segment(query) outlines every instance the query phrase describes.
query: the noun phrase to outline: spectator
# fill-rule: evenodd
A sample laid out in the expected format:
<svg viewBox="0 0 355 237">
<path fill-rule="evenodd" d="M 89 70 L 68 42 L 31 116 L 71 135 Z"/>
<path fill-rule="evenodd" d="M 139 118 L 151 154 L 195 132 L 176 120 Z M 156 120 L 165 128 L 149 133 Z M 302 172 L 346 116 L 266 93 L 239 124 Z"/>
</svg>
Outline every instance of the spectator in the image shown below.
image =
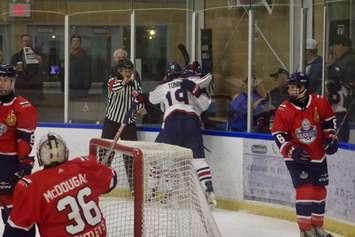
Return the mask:
<svg viewBox="0 0 355 237">
<path fill-rule="evenodd" d="M 34 105 L 40 105 L 42 98 L 42 85 L 43 81 L 42 64 L 42 57 L 36 51 L 33 47 L 32 39 L 31 35 L 25 33 L 20 36 L 20 40 L 21 50 L 13 55 L 10 60 L 10 64 L 16 67 L 17 78 L 16 89 L 18 93 L 31 100 Z"/>
<path fill-rule="evenodd" d="M 71 38 L 70 66 L 70 76 L 69 81 L 70 97 L 75 98 L 86 97 L 90 88 L 91 84 L 91 60 L 87 53 L 81 46 L 82 40 L 80 35 L 74 34 Z"/>
<path fill-rule="evenodd" d="M 127 51 L 121 48 L 116 50 L 115 50 L 113 54 L 113 57 L 116 64 L 118 64 L 123 61 L 123 60 L 128 59 L 128 55 Z"/>
<path fill-rule="evenodd" d="M 289 76 L 289 72 L 286 70 L 282 68 L 280 68 L 274 73 L 270 74 L 270 77 L 273 77 L 277 82 L 277 87 L 273 89 L 269 92 L 270 101 L 272 105 L 276 108 L 286 99 L 287 99 L 288 94 L 287 91 L 287 81 Z"/>
<path fill-rule="evenodd" d="M 339 141 L 344 142 L 348 142 L 350 133 L 350 129 L 349 118 L 347 115 L 347 111 L 345 107 L 344 106 L 345 92 L 339 84 L 332 81 L 328 81 L 326 85 L 327 91 L 326 89 L 326 94 L 329 102 L 331 105 L 336 117 L 337 125 L 340 130 L 337 136 Z"/>
<path fill-rule="evenodd" d="M 352 42 L 350 38 L 344 35 L 337 35 L 330 41 L 332 55 L 331 56 L 331 60 L 332 62 L 328 69 L 328 80 L 332 81 L 341 85 L 347 90 L 347 95 L 344 102 L 344 107 L 349 110 L 349 117 L 350 121 L 355 121 L 355 109 L 350 107 L 351 103 L 355 98 L 355 53 L 352 47 Z"/>
<path fill-rule="evenodd" d="M 322 84 L 321 85 L 322 79 L 322 57 L 317 54 L 317 41 L 313 39 L 307 39 L 306 44 L 306 49 L 305 53 L 306 61 L 306 69 L 305 73 L 308 77 L 310 81 L 310 89 L 314 92 L 320 94 L 321 94 Z"/>
<path fill-rule="evenodd" d="M 270 104 L 267 98 L 263 96 L 264 94 L 263 92 L 264 90 L 260 81 L 254 78 L 254 84 L 252 93 L 253 95 L 253 124 L 255 131 L 260 132 L 268 132 L 264 130 L 269 130 L 269 119 L 274 109 Z M 229 122 L 231 130 L 238 131 L 247 131 L 247 101 L 246 82 L 245 80 L 244 90 L 230 102 L 230 109 L 231 117 Z"/>
</svg>

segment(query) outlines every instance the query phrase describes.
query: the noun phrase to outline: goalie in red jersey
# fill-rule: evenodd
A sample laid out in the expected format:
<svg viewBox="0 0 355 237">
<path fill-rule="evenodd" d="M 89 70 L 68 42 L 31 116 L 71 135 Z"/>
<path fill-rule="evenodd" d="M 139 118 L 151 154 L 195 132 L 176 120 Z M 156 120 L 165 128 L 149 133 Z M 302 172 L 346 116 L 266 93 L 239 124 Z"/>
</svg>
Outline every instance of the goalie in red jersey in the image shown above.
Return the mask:
<svg viewBox="0 0 355 237">
<path fill-rule="evenodd" d="M 276 112 L 272 128 L 272 134 L 281 154 L 285 158 L 285 162 L 290 174 L 296 193 L 296 212 L 298 225 L 300 229 L 301 237 L 331 237 L 331 235 L 322 228 L 324 219 L 327 192 L 326 187 L 329 181 L 326 158 L 326 155 L 334 154 L 338 148 L 338 141 L 335 135 L 336 129 L 335 115 L 327 99 L 317 94 L 310 94 L 308 90 L 309 82 L 307 76 L 302 73 L 293 73 L 288 80 L 288 89 L 289 99 L 285 101 L 281 104 Z"/>
<path fill-rule="evenodd" d="M 34 133 L 37 122 L 37 111 L 28 100 L 20 96 L 15 95 L 14 89 L 15 85 L 16 69 L 10 65 L 0 65 L 0 203 L 2 207 L 1 210 L 3 222 L 6 223 L 10 211 L 12 207 L 12 193 L 18 179 L 25 175 L 30 174 L 33 166 L 34 159 L 31 153 L 34 140 Z M 35 230 L 34 228 L 28 233 L 27 237 L 35 237 Z"/>
<path fill-rule="evenodd" d="M 39 164 L 45 168 L 33 174 L 22 178 L 16 186 L 14 194 L 14 205 L 7 224 L 5 230 L 3 237 L 25 237 L 28 230 L 37 224 L 41 237 L 52 237 L 87 236 L 106 237 L 106 227 L 105 220 L 99 206 L 99 196 L 112 190 L 115 186 L 117 182 L 117 177 L 115 171 L 97 162 L 95 157 L 81 157 L 68 161 L 68 149 L 63 139 L 58 135 L 50 133 L 42 138 L 38 145 L 37 157 Z"/>
</svg>

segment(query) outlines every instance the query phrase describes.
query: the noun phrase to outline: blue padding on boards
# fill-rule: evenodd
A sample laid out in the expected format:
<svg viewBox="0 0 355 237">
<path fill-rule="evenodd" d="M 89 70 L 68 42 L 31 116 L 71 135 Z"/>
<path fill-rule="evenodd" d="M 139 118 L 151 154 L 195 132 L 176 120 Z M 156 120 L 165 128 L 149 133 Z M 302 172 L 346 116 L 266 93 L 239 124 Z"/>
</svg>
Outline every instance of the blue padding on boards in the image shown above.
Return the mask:
<svg viewBox="0 0 355 237">
<path fill-rule="evenodd" d="M 203 130 L 203 134 L 206 135 L 216 136 L 229 137 L 233 137 L 253 139 L 269 140 L 273 140 L 271 134 L 250 133 L 242 132 L 223 131 L 217 130 Z M 59 128 L 65 128 L 86 129 L 102 129 L 102 125 L 100 124 L 91 124 L 69 123 L 50 123 L 40 122 L 39 124 L 38 122 L 38 127 Z M 151 132 L 158 132 L 160 131 L 160 127 L 156 126 L 146 126 L 138 125 L 137 127 L 138 131 Z M 355 151 L 355 144 L 344 143 L 340 143 L 340 148 L 347 150 L 351 150 Z"/>
</svg>

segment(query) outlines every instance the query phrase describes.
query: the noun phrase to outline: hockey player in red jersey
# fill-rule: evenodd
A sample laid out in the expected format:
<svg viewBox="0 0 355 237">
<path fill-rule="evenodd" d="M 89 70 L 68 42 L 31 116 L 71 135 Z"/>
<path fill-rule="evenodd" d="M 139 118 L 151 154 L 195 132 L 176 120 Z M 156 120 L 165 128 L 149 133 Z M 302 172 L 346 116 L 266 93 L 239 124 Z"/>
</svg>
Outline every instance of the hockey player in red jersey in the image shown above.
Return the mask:
<svg viewBox="0 0 355 237">
<path fill-rule="evenodd" d="M 12 206 L 12 193 L 18 179 L 25 175 L 30 174 L 33 166 L 34 159 L 31 153 L 34 140 L 34 133 L 37 122 L 37 111 L 28 100 L 20 96 L 15 95 L 14 89 L 16 72 L 14 67 L 9 65 L 0 65 L 0 203 L 3 207 L 1 210 L 4 223 L 6 223 L 8 216 Z M 33 229 L 31 233 L 33 233 L 27 236 L 35 236 L 35 229 Z"/>
<path fill-rule="evenodd" d="M 325 211 L 326 199 L 327 192 L 326 187 L 329 181 L 326 158 L 326 155 L 334 154 L 338 149 L 338 141 L 335 135 L 336 127 L 335 115 L 327 99 L 317 94 L 310 94 L 308 91 L 309 79 L 302 73 L 293 73 L 288 80 L 288 89 L 289 99 L 285 101 L 281 104 L 276 112 L 272 128 L 272 134 L 281 154 L 285 158 L 285 162 L 290 174 L 296 193 L 296 212 L 298 225 L 300 229 L 301 237 L 331 237 L 332 235 L 327 232 L 322 228 Z"/>
<path fill-rule="evenodd" d="M 68 161 L 68 149 L 63 139 L 58 135 L 50 133 L 41 139 L 38 145 L 37 156 L 39 164 L 45 168 L 33 174 L 22 178 L 16 186 L 14 194 L 14 205 L 8 223 L 5 227 L 4 237 L 24 237 L 27 231 L 36 224 L 37 224 L 41 237 L 52 237 L 87 236 L 106 237 L 106 226 L 104 218 L 98 203 L 100 195 L 111 191 L 115 186 L 117 182 L 117 177 L 115 171 L 97 162 L 95 157 L 81 157 Z"/>
</svg>

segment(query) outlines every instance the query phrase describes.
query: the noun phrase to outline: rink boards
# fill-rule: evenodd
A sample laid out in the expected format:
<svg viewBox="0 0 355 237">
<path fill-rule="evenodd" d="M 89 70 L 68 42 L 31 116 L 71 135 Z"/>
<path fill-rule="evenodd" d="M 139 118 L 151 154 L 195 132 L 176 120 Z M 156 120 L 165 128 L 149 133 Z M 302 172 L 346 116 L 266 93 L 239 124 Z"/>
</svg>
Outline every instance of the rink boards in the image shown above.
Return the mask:
<svg viewBox="0 0 355 237">
<path fill-rule="evenodd" d="M 204 131 L 204 144 L 209 151 L 205 151 L 212 170 L 219 207 L 232 210 L 246 209 L 257 214 L 291 220 L 296 220 L 293 208 L 294 196 L 292 185 L 286 168 L 276 146 L 269 135 L 221 132 L 215 131 Z M 330 184 L 328 188 L 326 228 L 346 236 L 355 236 L 355 153 L 353 147 L 349 145 L 343 145 L 337 154 L 329 157 L 328 162 L 330 178 Z M 47 131 L 56 131 L 66 139 L 71 151 L 71 156 L 87 154 L 89 141 L 92 137 L 101 137 L 101 125 L 77 125 L 43 124 L 36 130 L 36 137 L 38 138 Z M 157 135 L 158 128 L 139 127 L 139 140 L 153 141 Z"/>
</svg>

